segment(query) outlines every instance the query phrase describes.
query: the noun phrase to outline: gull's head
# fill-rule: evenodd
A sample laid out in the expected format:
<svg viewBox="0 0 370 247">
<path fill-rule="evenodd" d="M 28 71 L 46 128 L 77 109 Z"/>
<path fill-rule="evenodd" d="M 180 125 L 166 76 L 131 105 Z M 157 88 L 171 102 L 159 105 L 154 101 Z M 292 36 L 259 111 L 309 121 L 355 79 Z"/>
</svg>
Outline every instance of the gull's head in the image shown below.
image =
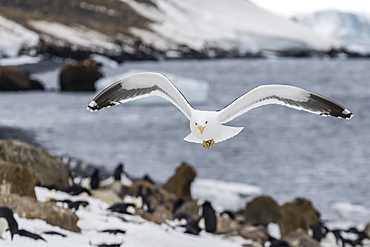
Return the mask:
<svg viewBox="0 0 370 247">
<path fill-rule="evenodd" d="M 201 139 L 214 138 L 209 135 L 212 135 L 215 129 L 219 129 L 215 127 L 220 125 L 219 121 L 217 119 L 215 112 L 203 111 L 195 111 L 191 118 L 190 125 L 191 130 L 194 135 Z"/>
</svg>

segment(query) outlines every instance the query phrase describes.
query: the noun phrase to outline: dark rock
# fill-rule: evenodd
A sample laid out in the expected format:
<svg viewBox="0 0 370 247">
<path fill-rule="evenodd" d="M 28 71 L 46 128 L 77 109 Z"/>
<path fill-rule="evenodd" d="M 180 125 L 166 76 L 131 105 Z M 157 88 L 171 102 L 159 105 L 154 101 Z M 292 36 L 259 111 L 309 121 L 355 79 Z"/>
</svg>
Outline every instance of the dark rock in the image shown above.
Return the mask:
<svg viewBox="0 0 370 247">
<path fill-rule="evenodd" d="M 70 231 L 77 232 L 81 232 L 77 225 L 78 217 L 69 209 L 63 208 L 58 206 L 54 203 L 50 202 L 43 203 L 37 201 L 33 198 L 25 196 L 22 197 L 18 195 L 14 194 L 0 194 L 0 206 L 6 206 L 13 209 L 14 213 L 17 213 L 21 218 L 34 219 L 39 219 L 43 220 L 52 225 L 57 226 Z"/>
<path fill-rule="evenodd" d="M 42 90 L 44 89 L 43 85 L 39 82 L 34 80 L 31 80 L 26 73 L 23 72 L 17 68 L 12 66 L 4 66 L 0 68 L 0 91 L 17 91 L 38 90 Z"/>
<path fill-rule="evenodd" d="M 184 200 L 181 205 L 176 209 L 175 213 L 180 212 L 181 212 L 185 213 L 189 215 L 193 218 L 198 218 L 199 214 L 199 208 L 198 204 L 194 201 L 190 200 Z"/>
<path fill-rule="evenodd" d="M 65 66 L 62 70 L 60 74 L 60 87 L 61 91 L 95 91 L 95 82 L 104 75 L 100 71 L 100 66 L 93 60 L 88 59 L 86 60 L 80 61 L 76 63 Z"/>
<path fill-rule="evenodd" d="M 319 242 L 318 242 L 309 236 L 308 235 L 305 230 L 301 229 L 297 229 L 293 231 L 292 231 L 286 236 L 282 239 L 288 242 L 290 246 L 295 247 L 318 247 L 320 246 Z"/>
<path fill-rule="evenodd" d="M 370 238 L 370 223 L 367 223 L 364 229 L 364 233 Z"/>
<path fill-rule="evenodd" d="M 176 170 L 175 174 L 171 177 L 168 180 L 163 186 L 162 188 L 175 194 L 177 198 L 177 199 L 192 200 L 191 192 L 190 188 L 193 181 L 196 176 L 196 172 L 194 168 L 188 164 L 186 163 L 182 163 Z"/>
<path fill-rule="evenodd" d="M 65 167 L 58 162 L 56 158 L 44 150 L 28 144 L 19 141 L 13 140 L 7 141 L 0 141 L 0 160 L 12 163 L 21 165 L 25 167 L 32 173 L 36 174 L 39 178 L 40 182 L 43 184 L 52 185 L 50 184 L 56 185 L 60 187 L 64 187 L 68 186 L 68 172 Z"/>
<path fill-rule="evenodd" d="M 291 232 L 299 228 L 306 230 L 306 231 L 312 226 L 320 223 L 320 215 L 317 210 L 313 207 L 312 203 L 308 200 L 300 198 L 298 198 L 293 201 L 286 203 L 281 207 L 283 215 L 282 220 L 279 224 L 281 232 L 281 236 L 285 236 Z"/>
<path fill-rule="evenodd" d="M 39 182 L 38 176 L 32 173 L 26 168 L 20 165 L 10 163 L 6 162 L 0 161 L 0 189 L 1 193 L 9 193 L 7 194 L 13 193 L 26 196 L 29 196 L 36 199 L 36 195 L 34 189 L 34 188 Z"/>
<path fill-rule="evenodd" d="M 274 199 L 269 196 L 260 196 L 253 199 L 252 201 L 248 203 L 244 212 L 245 223 L 250 224 L 260 224 L 267 225 L 270 223 L 279 223 L 282 219 L 282 212 L 280 207 Z"/>
</svg>

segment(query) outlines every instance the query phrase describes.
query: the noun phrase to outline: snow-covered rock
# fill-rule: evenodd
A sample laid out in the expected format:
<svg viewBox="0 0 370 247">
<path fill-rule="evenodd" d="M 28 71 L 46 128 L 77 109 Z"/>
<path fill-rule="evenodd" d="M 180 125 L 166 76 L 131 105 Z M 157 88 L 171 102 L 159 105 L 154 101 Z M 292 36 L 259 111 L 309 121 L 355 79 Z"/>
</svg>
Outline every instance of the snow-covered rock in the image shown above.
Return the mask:
<svg viewBox="0 0 370 247">
<path fill-rule="evenodd" d="M 138 12 L 156 21 L 150 25 L 154 32 L 135 29 L 133 31 L 136 35 L 149 42 L 159 49 L 170 49 L 179 44 L 185 44 L 192 49 L 199 50 L 207 48 L 221 48 L 225 50 L 239 49 L 253 52 L 257 50 L 274 50 L 279 51 L 293 49 L 310 49 L 325 50 L 341 45 L 337 41 L 314 33 L 307 28 L 291 21 L 262 9 L 248 1 L 240 0 L 205 0 L 201 1 L 193 0 L 185 0 L 180 2 L 175 0 L 162 0 L 156 1 L 157 6 L 146 5 L 136 1 L 128 0 L 123 0 L 126 2 Z"/>
<path fill-rule="evenodd" d="M 49 8 L 41 1 L 34 2 L 41 14 L 37 16 L 25 6 L 17 2 L 8 2 L 0 4 L 23 11 L 25 20 L 19 21 L 19 16 L 8 13 L 7 18 L 1 17 L 0 22 L 0 49 L 4 56 L 16 56 L 23 47 L 36 47 L 42 39 L 41 47 L 42 51 L 59 53 L 84 51 L 124 58 L 131 56 L 144 57 L 159 57 L 180 58 L 185 54 L 202 54 L 207 57 L 219 56 L 218 54 L 231 54 L 235 56 L 241 56 L 257 53 L 264 50 L 281 52 L 288 51 L 327 51 L 334 47 L 342 46 L 339 42 L 331 38 L 313 32 L 308 28 L 283 17 L 271 13 L 246 0 L 185 0 L 181 1 L 171 0 L 141 1 L 129 0 L 100 2 L 98 6 L 95 1 L 87 0 L 82 1 L 78 5 L 66 2 L 60 12 L 54 13 L 60 3 L 53 3 L 55 8 Z M 48 19 L 39 19 L 43 12 L 48 15 Z M 27 27 L 27 29 L 13 22 L 18 21 Z"/>
</svg>

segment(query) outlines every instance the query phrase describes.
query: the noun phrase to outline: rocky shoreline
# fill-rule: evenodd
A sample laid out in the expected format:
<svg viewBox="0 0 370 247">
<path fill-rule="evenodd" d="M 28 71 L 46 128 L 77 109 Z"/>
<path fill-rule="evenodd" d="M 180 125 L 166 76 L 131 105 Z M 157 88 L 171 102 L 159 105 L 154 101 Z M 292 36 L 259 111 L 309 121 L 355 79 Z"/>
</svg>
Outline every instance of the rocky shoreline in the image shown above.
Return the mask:
<svg viewBox="0 0 370 247">
<path fill-rule="evenodd" d="M 55 157 L 43 149 L 24 142 L 13 140 L 1 140 L 0 145 L 0 207 L 8 207 L 21 218 L 32 219 L 41 219 L 51 226 L 57 226 L 64 230 L 81 234 L 85 231 L 79 222 L 92 197 L 108 205 L 101 210 L 103 215 L 110 215 L 121 220 L 123 228 L 128 220 L 135 215 L 140 223 L 149 222 L 191 235 L 202 237 L 204 233 L 222 237 L 229 240 L 236 237 L 243 240 L 241 246 L 319 246 L 330 241 L 334 241 L 334 246 L 346 243 L 355 246 L 364 246 L 370 243 L 370 223 L 363 229 L 330 229 L 322 219 L 320 213 L 308 199 L 297 198 L 280 206 L 271 196 L 263 195 L 250 195 L 250 199 L 242 209 L 235 211 L 227 210 L 217 211 L 210 201 L 206 201 L 202 198 L 194 198 L 191 192 L 191 186 L 197 175 L 196 170 L 190 165 L 186 163 L 181 163 L 172 176 L 163 184 L 159 184 L 147 175 L 140 178 L 133 179 L 125 172 L 123 164 L 118 164 L 114 171 L 108 171 L 87 165 L 67 157 Z M 39 190 L 49 190 L 51 194 L 47 197 L 43 198 L 37 195 Z M 349 233 L 353 234 L 350 239 L 346 237 Z M 60 195 L 64 195 L 65 200 L 60 199 Z M 43 233 L 45 242 L 48 237 Z M 85 199 L 80 199 L 83 194 Z M 16 243 L 17 238 L 11 243 Z M 4 232 L 3 237 L 8 235 Z M 153 244 L 157 241 L 152 239 Z M 4 240 L 10 241 L 8 237 Z"/>
</svg>

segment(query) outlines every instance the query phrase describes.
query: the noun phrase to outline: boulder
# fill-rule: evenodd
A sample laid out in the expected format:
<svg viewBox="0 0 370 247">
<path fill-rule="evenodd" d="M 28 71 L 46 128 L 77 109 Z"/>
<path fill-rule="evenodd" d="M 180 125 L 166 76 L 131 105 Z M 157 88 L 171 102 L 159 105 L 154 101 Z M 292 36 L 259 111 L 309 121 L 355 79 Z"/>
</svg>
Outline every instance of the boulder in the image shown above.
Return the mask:
<svg viewBox="0 0 370 247">
<path fill-rule="evenodd" d="M 281 232 L 281 236 L 285 236 L 291 232 L 296 230 L 300 228 L 306 231 L 310 228 L 309 227 L 320 223 L 320 216 L 319 212 L 315 209 L 310 201 L 302 198 L 297 198 L 291 202 L 285 203 L 281 208 L 283 215 L 282 219 L 279 224 Z"/>
<path fill-rule="evenodd" d="M 102 189 L 91 190 L 92 197 L 100 200 L 107 203 L 111 206 L 117 203 L 121 203 L 122 201 L 122 199 L 118 196 L 116 192 L 108 189 L 102 188 Z"/>
<path fill-rule="evenodd" d="M 139 215 L 146 220 L 153 222 L 157 224 L 161 224 L 165 222 L 167 220 L 172 220 L 172 212 L 166 207 L 162 205 L 160 205 L 153 211 L 155 212 L 150 213 L 142 210 L 138 210 L 137 213 Z"/>
<path fill-rule="evenodd" d="M 217 231 L 215 231 L 219 234 L 225 234 L 230 233 L 235 231 L 239 228 L 239 224 L 234 220 L 230 218 L 222 216 L 217 216 Z"/>
<path fill-rule="evenodd" d="M 305 230 L 299 228 L 295 230 L 290 232 L 288 235 L 283 238 L 283 240 L 287 241 L 291 247 L 320 247 L 320 246 L 319 242 L 312 238 L 307 234 Z"/>
<path fill-rule="evenodd" d="M 282 216 L 282 212 L 280 207 L 277 203 L 272 197 L 268 196 L 258 196 L 248 203 L 244 212 L 245 223 L 250 225 L 255 224 L 260 224 L 267 225 L 270 223 L 280 223 Z"/>
<path fill-rule="evenodd" d="M 61 91 L 94 91 L 96 90 L 95 86 L 95 82 L 99 79 L 103 77 L 103 75 L 100 71 L 100 65 L 93 60 L 87 59 L 88 60 L 79 61 L 73 64 L 68 65 L 63 68 L 60 74 L 59 80 L 60 86 Z"/>
<path fill-rule="evenodd" d="M 367 223 L 365 226 L 364 230 L 363 230 L 365 234 L 366 234 L 369 239 L 370 237 L 370 223 Z"/>
<path fill-rule="evenodd" d="M 144 203 L 148 207 L 147 211 L 151 212 L 155 212 L 158 207 L 162 206 L 171 212 L 173 212 L 175 200 L 176 200 L 175 196 L 171 193 L 163 189 L 157 187 L 153 184 L 147 181 L 140 180 L 131 185 L 128 189 L 128 194 L 135 197 L 141 197 Z"/>
<path fill-rule="evenodd" d="M 32 173 L 37 175 L 41 183 L 45 185 L 56 185 L 60 187 L 66 187 L 69 185 L 68 180 L 68 171 L 63 165 L 58 162 L 58 160 L 46 151 L 42 149 L 36 147 L 20 141 L 14 140 L 9 140 L 5 141 L 0 141 L 0 160 L 3 161 L 21 165 L 28 169 Z"/>
<path fill-rule="evenodd" d="M 37 81 L 33 80 L 30 79 L 27 74 L 23 72 L 17 68 L 12 66 L 2 66 L 4 67 L 0 67 L 0 91 L 16 91 L 37 90 L 43 90 L 44 88 L 42 84 Z"/>
<path fill-rule="evenodd" d="M 267 231 L 264 227 L 260 226 L 244 225 L 238 229 L 238 232 L 240 236 L 248 240 L 250 240 L 259 244 L 262 246 L 264 246 L 265 242 L 269 239 L 269 235 Z"/>
<path fill-rule="evenodd" d="M 194 219 L 199 217 L 199 208 L 200 208 L 196 201 L 190 200 L 185 200 L 187 201 L 183 201 L 181 205 L 175 210 L 175 213 L 179 212 L 183 212 L 188 214 L 189 215 Z"/>
<path fill-rule="evenodd" d="M 10 163 L 6 162 L 0 161 L 0 192 L 8 194 L 13 193 L 17 194 L 31 197 L 36 199 L 36 195 L 34 189 L 34 188 L 39 182 L 38 176 L 32 173 L 26 168 L 20 165 Z"/>
<path fill-rule="evenodd" d="M 49 202 L 37 202 L 34 198 L 24 196 L 22 197 L 18 195 L 14 194 L 0 194 L 0 206 L 6 206 L 10 208 L 22 218 L 33 219 L 40 219 L 46 221 L 48 224 L 60 227 L 67 230 L 75 232 L 80 232 L 80 228 L 77 226 L 78 218 L 70 209 L 57 206 L 55 203 Z"/>
<path fill-rule="evenodd" d="M 191 192 L 190 187 L 191 189 L 191 184 L 196 176 L 196 172 L 194 168 L 188 164 L 184 162 L 177 168 L 175 174 L 171 177 L 168 180 L 163 186 L 162 188 L 173 193 L 177 198 L 178 199 L 188 200 L 192 200 Z"/>
</svg>

